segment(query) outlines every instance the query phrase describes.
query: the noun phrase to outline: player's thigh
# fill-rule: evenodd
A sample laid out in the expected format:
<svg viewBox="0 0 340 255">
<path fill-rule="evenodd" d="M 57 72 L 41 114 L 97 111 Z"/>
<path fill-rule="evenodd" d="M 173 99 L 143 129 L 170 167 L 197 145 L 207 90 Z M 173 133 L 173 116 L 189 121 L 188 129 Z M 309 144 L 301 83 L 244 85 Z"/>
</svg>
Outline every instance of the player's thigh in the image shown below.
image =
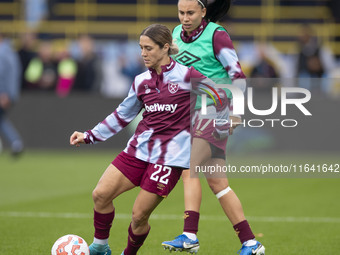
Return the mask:
<svg viewBox="0 0 340 255">
<path fill-rule="evenodd" d="M 114 199 L 121 194 L 135 187 L 135 186 L 122 172 L 118 170 L 118 168 L 111 164 L 110 164 L 100 179 L 94 191 L 94 196 L 98 196 L 109 200 L 113 200 Z"/>
<path fill-rule="evenodd" d="M 190 162 L 191 170 L 197 166 L 201 166 L 202 165 L 208 160 L 211 158 L 211 150 L 209 142 L 207 140 L 200 138 L 198 138 L 194 137 L 193 140 L 191 150 Z"/>
</svg>

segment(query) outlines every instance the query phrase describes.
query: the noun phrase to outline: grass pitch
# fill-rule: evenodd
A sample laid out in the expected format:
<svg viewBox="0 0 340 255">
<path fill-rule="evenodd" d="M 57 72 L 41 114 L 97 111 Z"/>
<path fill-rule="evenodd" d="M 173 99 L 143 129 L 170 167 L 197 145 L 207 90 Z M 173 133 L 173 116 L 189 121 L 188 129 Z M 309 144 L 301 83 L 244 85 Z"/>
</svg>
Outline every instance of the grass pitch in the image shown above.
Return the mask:
<svg viewBox="0 0 340 255">
<path fill-rule="evenodd" d="M 49 254 L 54 241 L 63 235 L 72 233 L 81 236 L 90 244 L 93 238 L 92 213 L 92 202 L 91 193 L 101 175 L 116 154 L 106 151 L 98 151 L 94 147 L 90 150 L 53 151 L 27 151 L 18 159 L 13 159 L 6 153 L 0 154 L 0 255 L 20 254 L 31 255 Z M 266 246 L 266 254 L 278 255 L 339 254 L 340 246 L 340 178 L 230 178 L 230 185 L 240 198 L 246 215 L 258 240 Z M 199 254 L 235 254 L 241 246 L 229 222 L 224 215 L 216 199 L 203 179 L 203 199 L 200 226 L 198 235 L 201 246 Z M 160 245 L 162 241 L 172 239 L 182 232 L 183 188 L 181 181 L 168 198 L 155 210 L 154 215 L 150 221 L 151 231 L 144 245 L 140 250 L 139 255 L 152 255 L 167 254 Z M 112 249 L 112 254 L 120 254 L 125 247 L 132 206 L 139 189 L 137 188 L 118 198 L 115 202 L 117 216 L 113 224 L 109 243 Z M 338 155 L 331 156 L 309 155 L 270 155 L 271 164 L 311 163 L 340 163 Z M 257 156 L 231 156 L 231 163 L 247 165 L 259 164 L 264 159 Z"/>
</svg>

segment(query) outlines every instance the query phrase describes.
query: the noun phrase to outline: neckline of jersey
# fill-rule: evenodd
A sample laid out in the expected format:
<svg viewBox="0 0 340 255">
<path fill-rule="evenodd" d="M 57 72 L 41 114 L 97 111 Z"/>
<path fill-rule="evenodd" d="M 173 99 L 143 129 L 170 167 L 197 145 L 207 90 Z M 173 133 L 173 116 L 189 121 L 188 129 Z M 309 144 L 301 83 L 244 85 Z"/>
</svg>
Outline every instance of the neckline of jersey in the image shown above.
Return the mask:
<svg viewBox="0 0 340 255">
<path fill-rule="evenodd" d="M 162 65 L 161 68 L 162 72 L 159 74 L 157 74 L 156 70 L 152 68 L 149 68 L 150 73 L 158 75 L 161 75 L 162 73 L 171 71 L 175 66 L 176 64 L 175 59 L 174 61 L 172 57 L 170 57 L 170 63 L 166 65 Z"/>
<path fill-rule="evenodd" d="M 181 35 L 180 35 L 183 42 L 188 43 L 190 43 L 198 39 L 202 34 L 204 30 L 207 27 L 208 23 L 204 20 L 206 19 L 202 19 L 201 23 L 196 29 L 192 31 L 190 35 L 186 35 L 186 31 L 184 29 L 182 25 L 182 28 Z"/>
</svg>

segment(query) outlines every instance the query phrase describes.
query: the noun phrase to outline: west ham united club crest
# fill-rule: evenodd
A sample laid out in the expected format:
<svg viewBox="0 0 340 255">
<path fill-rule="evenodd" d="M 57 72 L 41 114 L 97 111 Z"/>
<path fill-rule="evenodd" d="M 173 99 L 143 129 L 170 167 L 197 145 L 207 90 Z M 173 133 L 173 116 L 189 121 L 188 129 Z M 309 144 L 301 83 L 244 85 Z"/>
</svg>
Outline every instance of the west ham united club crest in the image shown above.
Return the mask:
<svg viewBox="0 0 340 255">
<path fill-rule="evenodd" d="M 179 88 L 179 85 L 174 83 L 168 83 L 168 88 L 169 92 L 173 94 L 177 92 Z"/>
<path fill-rule="evenodd" d="M 145 89 L 145 94 L 151 93 L 149 92 L 152 90 L 149 89 L 147 84 L 144 85 Z"/>
</svg>

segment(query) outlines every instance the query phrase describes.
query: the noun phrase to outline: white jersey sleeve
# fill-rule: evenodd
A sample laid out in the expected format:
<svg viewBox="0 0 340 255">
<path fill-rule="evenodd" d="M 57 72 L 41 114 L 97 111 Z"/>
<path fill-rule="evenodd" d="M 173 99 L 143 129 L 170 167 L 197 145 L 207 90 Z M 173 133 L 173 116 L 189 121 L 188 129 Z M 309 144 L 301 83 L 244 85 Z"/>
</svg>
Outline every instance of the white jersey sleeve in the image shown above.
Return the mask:
<svg viewBox="0 0 340 255">
<path fill-rule="evenodd" d="M 130 90 L 128 95 L 115 111 L 106 117 L 103 121 L 99 123 L 92 129 L 85 132 L 85 143 L 95 144 L 93 143 L 104 141 L 116 134 L 120 131 L 132 121 L 138 114 L 142 108 L 143 104 L 137 97 L 134 85 L 134 83 L 130 89 Z"/>
</svg>

